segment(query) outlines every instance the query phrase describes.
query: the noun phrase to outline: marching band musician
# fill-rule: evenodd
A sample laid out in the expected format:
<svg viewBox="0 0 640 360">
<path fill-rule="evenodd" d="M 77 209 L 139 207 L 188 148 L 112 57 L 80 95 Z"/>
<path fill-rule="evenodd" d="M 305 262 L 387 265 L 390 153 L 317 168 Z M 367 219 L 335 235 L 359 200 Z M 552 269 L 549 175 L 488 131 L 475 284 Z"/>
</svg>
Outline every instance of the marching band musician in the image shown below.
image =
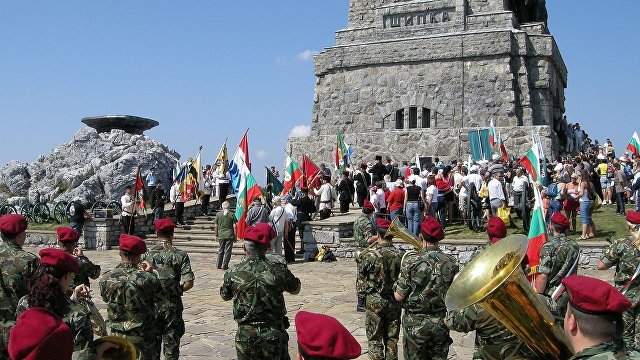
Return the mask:
<svg viewBox="0 0 640 360">
<path fill-rule="evenodd" d="M 77 247 L 77 245 L 79 238 L 79 234 L 72 227 L 59 227 L 56 229 L 58 244 L 58 246 L 67 253 L 76 257 L 79 265 L 79 270 L 75 273 L 72 276 L 69 289 L 67 291 L 70 295 L 77 286 L 81 285 L 90 286 L 90 279 L 97 279 L 100 274 L 101 267 L 91 262 L 84 254 L 81 248 Z"/>
<path fill-rule="evenodd" d="M 367 248 L 371 242 L 376 241 L 374 240 L 370 241 L 370 239 L 376 239 L 375 232 L 371 220 L 372 215 L 374 211 L 374 207 L 368 199 L 365 199 L 363 203 L 362 214 L 354 221 L 353 228 L 353 236 L 361 252 Z M 366 311 L 366 294 L 362 294 L 358 291 L 356 310 L 362 312 Z M 361 288 L 361 277 L 359 273 L 361 256 L 356 256 L 355 258 L 358 269 L 358 274 L 356 278 L 356 289 Z"/>
<path fill-rule="evenodd" d="M 449 330 L 444 322 L 446 311 L 444 299 L 455 275 L 460 270 L 457 261 L 451 256 L 443 253 L 438 244 L 444 237 L 443 229 L 437 220 L 429 216 L 422 222 L 419 237 L 422 242 L 422 248 L 417 255 L 407 257 L 403 262 L 398 280 L 394 285 L 395 297 L 402 305 L 405 310 L 402 320 L 404 339 L 403 346 L 404 358 L 408 360 L 426 359 L 441 360 L 446 360 L 452 340 L 449 335 Z"/>
<path fill-rule="evenodd" d="M 370 359 L 380 360 L 385 359 L 397 359 L 397 344 L 399 339 L 401 307 L 393 295 L 393 286 L 399 277 L 401 261 L 404 251 L 395 247 L 392 242 L 393 236 L 384 236 L 391 225 L 391 221 L 381 218 L 377 218 L 377 242 L 368 249 L 360 261 L 358 267 L 359 283 L 361 287 L 358 291 L 358 299 L 366 295 L 366 307 L 365 320 L 368 343 L 368 351 Z"/>
</svg>

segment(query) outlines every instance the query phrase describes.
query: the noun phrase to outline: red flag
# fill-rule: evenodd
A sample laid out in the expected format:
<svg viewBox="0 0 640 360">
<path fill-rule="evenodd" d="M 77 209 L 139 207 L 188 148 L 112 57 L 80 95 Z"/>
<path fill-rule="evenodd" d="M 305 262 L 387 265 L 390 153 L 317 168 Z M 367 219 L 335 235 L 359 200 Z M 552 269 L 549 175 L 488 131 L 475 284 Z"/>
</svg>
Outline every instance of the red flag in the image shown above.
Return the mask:
<svg viewBox="0 0 640 360">
<path fill-rule="evenodd" d="M 135 202 L 138 208 L 142 210 L 146 214 L 145 194 L 145 190 L 142 179 L 140 167 L 138 167 L 136 175 L 135 186 Z"/>
<path fill-rule="evenodd" d="M 508 160 L 508 154 L 507 154 L 505 146 L 500 133 L 498 135 L 498 139 L 499 147 L 501 154 L 502 158 L 506 163 Z"/>
<path fill-rule="evenodd" d="M 320 169 L 307 157 L 304 154 L 302 158 L 302 163 L 301 167 L 304 174 L 302 185 L 304 187 L 313 188 L 316 182 L 319 182 L 319 177 Z"/>
</svg>

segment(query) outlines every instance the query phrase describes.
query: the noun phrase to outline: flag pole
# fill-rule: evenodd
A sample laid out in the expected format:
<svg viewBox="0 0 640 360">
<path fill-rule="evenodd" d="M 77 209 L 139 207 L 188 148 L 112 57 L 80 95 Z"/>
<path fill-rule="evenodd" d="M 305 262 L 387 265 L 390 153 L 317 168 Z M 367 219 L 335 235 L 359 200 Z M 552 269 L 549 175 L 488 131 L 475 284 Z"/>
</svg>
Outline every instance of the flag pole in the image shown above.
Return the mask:
<svg viewBox="0 0 640 360">
<path fill-rule="evenodd" d="M 129 228 L 127 229 L 127 233 L 129 233 L 132 231 L 132 227 L 135 221 L 135 220 L 137 213 L 137 192 L 136 188 L 138 176 L 140 176 L 140 165 L 138 164 L 137 166 L 136 175 L 135 175 L 133 188 L 134 192 L 134 204 L 133 213 L 131 219 L 129 223 Z"/>
</svg>

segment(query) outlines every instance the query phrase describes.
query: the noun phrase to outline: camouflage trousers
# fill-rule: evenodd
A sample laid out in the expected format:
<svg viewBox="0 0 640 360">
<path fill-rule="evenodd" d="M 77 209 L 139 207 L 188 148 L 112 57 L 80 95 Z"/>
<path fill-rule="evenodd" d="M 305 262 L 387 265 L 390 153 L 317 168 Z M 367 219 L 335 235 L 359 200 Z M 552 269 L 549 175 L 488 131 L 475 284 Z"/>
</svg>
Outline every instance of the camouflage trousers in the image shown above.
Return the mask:
<svg viewBox="0 0 640 360">
<path fill-rule="evenodd" d="M 235 339 L 235 343 L 238 360 L 268 360 L 291 360 L 288 351 L 288 343 L 289 337 L 287 331 L 280 326 L 271 326 L 243 325 L 239 324 Z"/>
<path fill-rule="evenodd" d="M 635 287 L 627 291 L 625 295 L 631 302 L 633 306 L 623 313 L 623 320 L 624 324 L 623 339 L 626 347 L 630 350 L 640 350 L 640 305 L 638 304 L 640 300 L 640 288 Z"/>
<path fill-rule="evenodd" d="M 449 335 L 449 330 L 444 321 L 444 313 L 441 318 L 433 315 L 406 313 L 402 319 L 402 323 L 404 338 L 403 344 L 404 360 L 446 360 L 452 340 Z"/>
<path fill-rule="evenodd" d="M 137 360 L 155 360 L 159 359 L 159 354 L 157 354 L 156 339 L 152 329 L 142 330 L 144 329 L 138 329 L 126 332 L 121 332 L 111 328 L 111 335 L 119 336 L 131 342 L 135 346 L 137 355 Z"/>
<path fill-rule="evenodd" d="M 379 360 L 394 360 L 398 359 L 397 352 L 397 345 L 399 337 L 401 308 L 398 302 L 382 299 L 378 296 L 368 296 L 366 301 L 367 305 L 365 317 L 366 332 L 368 341 L 368 351 L 370 359 Z"/>
<path fill-rule="evenodd" d="M 161 346 L 164 346 L 164 360 L 178 360 L 180 352 L 180 340 L 185 332 L 185 324 L 182 315 L 182 307 L 177 308 L 167 309 L 160 310 L 157 318 L 157 322 L 160 333 L 158 336 L 156 344 L 156 351 L 159 356 L 161 353 Z M 174 304 L 177 302 L 171 302 Z"/>
<path fill-rule="evenodd" d="M 9 336 L 10 328 L 15 324 L 12 322 L 9 324 L 4 324 L 0 325 L 0 360 L 10 360 L 10 359 L 8 352 L 8 348 Z"/>
</svg>

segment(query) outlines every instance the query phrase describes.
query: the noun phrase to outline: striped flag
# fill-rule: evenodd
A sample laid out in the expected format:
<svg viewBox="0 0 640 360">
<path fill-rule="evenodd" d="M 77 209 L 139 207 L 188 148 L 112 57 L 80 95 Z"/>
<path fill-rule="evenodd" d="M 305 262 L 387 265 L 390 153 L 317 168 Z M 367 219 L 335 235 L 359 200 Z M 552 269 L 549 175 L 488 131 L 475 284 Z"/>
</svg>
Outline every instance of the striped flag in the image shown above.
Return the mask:
<svg viewBox="0 0 640 360">
<path fill-rule="evenodd" d="M 629 143 L 626 148 L 628 150 L 633 154 L 637 156 L 640 155 L 640 139 L 637 132 L 634 131 L 632 138 L 630 139 Z"/>
<path fill-rule="evenodd" d="M 540 162 L 538 156 L 535 146 L 531 148 L 519 162 L 527 171 L 530 175 L 534 181 L 539 181 L 540 166 Z"/>
<path fill-rule="evenodd" d="M 287 154 L 285 161 L 284 178 L 284 187 L 282 191 L 282 195 L 286 195 L 295 185 L 302 177 L 302 172 L 298 164 Z"/>
<path fill-rule="evenodd" d="M 494 122 L 493 118 L 490 122 L 489 133 L 489 141 L 491 145 L 491 146 L 495 146 L 497 137 L 496 131 L 494 123 Z"/>
<path fill-rule="evenodd" d="M 535 184 L 533 185 L 535 202 L 532 213 L 532 217 L 528 235 L 529 241 L 529 245 L 527 251 L 528 264 L 531 269 L 531 273 L 527 275 L 532 284 L 534 283 L 537 272 L 537 267 L 539 264 L 540 260 L 539 256 L 541 247 L 547 240 L 546 225 L 543 213 L 543 208 L 542 197 L 538 186 Z"/>
<path fill-rule="evenodd" d="M 548 186 L 549 180 L 547 174 L 547 165 L 546 158 L 544 152 L 543 146 L 538 133 L 534 131 L 532 135 L 534 151 L 536 151 L 539 162 L 539 177 L 538 181 L 544 186 Z"/>
<path fill-rule="evenodd" d="M 343 138 L 342 134 L 338 131 L 335 152 L 335 162 L 334 160 L 335 169 L 342 171 L 348 163 L 349 157 L 349 150 Z"/>
<path fill-rule="evenodd" d="M 232 184 L 236 197 L 236 211 L 235 215 L 238 220 L 236 231 L 236 236 L 242 240 L 246 226 L 246 216 L 249 205 L 253 198 L 263 196 L 262 192 L 255 179 L 251 173 L 249 167 L 249 162 L 247 132 L 245 132 L 237 150 L 229 165 L 229 170 Z"/>
</svg>

